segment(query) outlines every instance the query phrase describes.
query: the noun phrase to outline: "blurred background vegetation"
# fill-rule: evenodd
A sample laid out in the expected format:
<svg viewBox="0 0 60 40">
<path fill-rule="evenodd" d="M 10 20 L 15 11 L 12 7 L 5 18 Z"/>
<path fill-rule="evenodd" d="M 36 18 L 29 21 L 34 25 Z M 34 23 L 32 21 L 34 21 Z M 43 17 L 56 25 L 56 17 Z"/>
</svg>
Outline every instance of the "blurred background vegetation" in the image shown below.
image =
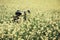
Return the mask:
<svg viewBox="0 0 60 40">
<path fill-rule="evenodd" d="M 4 38 L 2 39 L 7 40 L 9 39 L 4 39 L 5 38 L 9 38 L 15 40 L 58 40 L 60 36 L 59 37 L 60 33 L 60 0 L 0 0 L 0 35 L 1 39 Z M 12 20 L 12 16 L 15 15 L 16 10 L 18 10 L 19 9 L 21 11 L 25 11 L 29 9 L 31 12 L 31 14 L 28 14 L 27 12 L 27 19 L 24 23 L 23 18 L 24 17 L 20 17 L 19 21 L 18 19 L 19 23 L 13 23 Z"/>
</svg>

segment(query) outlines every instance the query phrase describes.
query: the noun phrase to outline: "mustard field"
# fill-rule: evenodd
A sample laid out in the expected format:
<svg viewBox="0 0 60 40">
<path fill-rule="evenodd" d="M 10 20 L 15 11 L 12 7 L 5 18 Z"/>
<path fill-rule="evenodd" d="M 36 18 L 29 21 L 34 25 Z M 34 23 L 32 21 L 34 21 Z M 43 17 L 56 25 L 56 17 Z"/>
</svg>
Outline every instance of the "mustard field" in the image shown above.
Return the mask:
<svg viewBox="0 0 60 40">
<path fill-rule="evenodd" d="M 0 40 L 60 40 L 60 0 L 0 0 Z M 27 14 L 26 17 L 27 20 L 25 22 L 23 18 L 24 16 L 20 16 L 18 22 L 18 23 L 11 21 L 13 20 L 12 16 L 16 14 L 14 13 L 18 10 L 20 10 L 22 14 L 23 15 L 25 14 L 22 12 L 29 10 L 30 10 L 31 13 L 29 14 L 27 11 L 26 14 Z"/>
</svg>

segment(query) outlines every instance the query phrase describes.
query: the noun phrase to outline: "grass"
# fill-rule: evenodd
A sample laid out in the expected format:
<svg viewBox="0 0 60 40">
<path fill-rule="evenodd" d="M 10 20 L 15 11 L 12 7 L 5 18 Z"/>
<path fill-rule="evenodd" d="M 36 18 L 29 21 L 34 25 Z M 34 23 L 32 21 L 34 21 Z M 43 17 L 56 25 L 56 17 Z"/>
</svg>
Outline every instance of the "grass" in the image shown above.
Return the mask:
<svg viewBox="0 0 60 40">
<path fill-rule="evenodd" d="M 12 5 L 12 7 L 10 6 L 11 4 L 9 5 L 9 2 L 6 1 L 4 1 L 7 2 L 6 4 L 4 5 L 4 3 L 2 3 L 2 5 L 0 5 L 0 37 L 1 39 L 8 40 L 9 39 L 9 40 L 12 40 L 13 39 L 13 40 L 58 40 L 60 38 L 59 33 L 60 33 L 60 9 L 55 9 L 53 8 L 53 9 L 45 10 L 43 11 L 39 9 L 39 6 L 38 9 L 35 8 L 35 9 L 32 7 L 30 10 L 31 11 L 31 14 L 29 14 L 27 13 L 27 20 L 24 22 L 23 16 L 20 17 L 20 19 L 18 20 L 19 21 L 19 23 L 17 23 L 15 22 L 15 23 L 12 22 L 12 17 L 17 9 L 18 9 L 20 10 L 23 11 L 23 10 L 27 10 L 28 8 L 26 7 L 27 6 L 27 4 L 25 5 L 25 8 L 21 6 L 22 8 L 21 9 L 15 5 L 14 6 Z M 18 2 L 17 3 L 16 2 L 12 2 L 12 3 L 15 3 L 18 4 Z M 34 5 L 33 3 L 32 5 Z M 8 5 L 7 7 L 6 5 Z M 33 2 L 33 1 L 32 1 Z M 7 3 L 8 3 L 8 4 Z M 24 4 L 23 4 L 24 5 Z M 15 6 L 16 6 L 16 7 Z M 31 7 L 31 6 L 30 6 Z M 55 7 L 56 8 L 56 7 Z M 22 13 L 23 13 L 23 12 Z M 7 39 L 6 39 L 7 38 Z"/>
</svg>

